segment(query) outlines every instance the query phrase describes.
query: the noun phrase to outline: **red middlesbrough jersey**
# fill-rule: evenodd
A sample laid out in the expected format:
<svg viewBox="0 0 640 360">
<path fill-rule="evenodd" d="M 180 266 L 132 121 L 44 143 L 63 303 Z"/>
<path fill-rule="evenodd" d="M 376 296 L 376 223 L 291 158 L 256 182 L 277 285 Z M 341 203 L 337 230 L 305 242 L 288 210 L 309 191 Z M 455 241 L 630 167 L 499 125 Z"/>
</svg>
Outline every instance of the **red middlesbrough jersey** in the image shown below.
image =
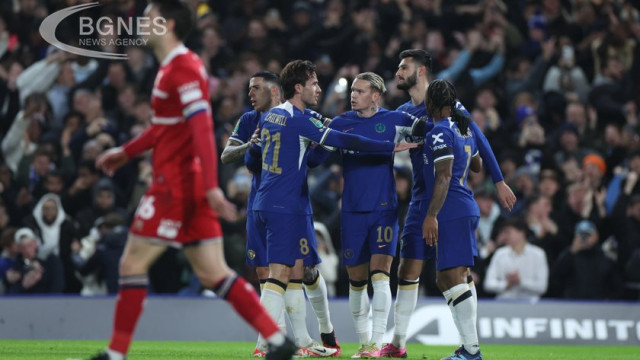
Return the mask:
<svg viewBox="0 0 640 360">
<path fill-rule="evenodd" d="M 151 103 L 153 112 L 152 121 L 154 143 L 152 160 L 154 175 L 153 185 L 160 187 L 168 186 L 173 197 L 182 198 L 198 198 L 204 196 L 204 190 L 218 185 L 216 184 L 204 184 L 200 160 L 196 155 L 194 134 L 189 123 L 197 115 L 203 112 L 207 114 L 206 121 L 212 123 L 206 70 L 198 56 L 183 46 L 179 46 L 170 53 L 163 61 L 155 79 Z M 202 135 L 213 137 L 213 128 L 210 124 L 211 133 Z"/>
</svg>

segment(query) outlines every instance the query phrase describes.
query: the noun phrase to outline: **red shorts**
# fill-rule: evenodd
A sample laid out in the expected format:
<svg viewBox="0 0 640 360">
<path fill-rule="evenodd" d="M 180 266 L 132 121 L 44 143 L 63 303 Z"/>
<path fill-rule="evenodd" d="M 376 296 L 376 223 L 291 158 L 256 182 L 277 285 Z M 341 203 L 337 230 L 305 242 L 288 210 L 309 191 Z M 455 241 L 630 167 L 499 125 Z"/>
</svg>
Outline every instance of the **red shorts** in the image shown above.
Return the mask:
<svg viewBox="0 0 640 360">
<path fill-rule="evenodd" d="M 142 198 L 137 208 L 130 232 L 135 235 L 146 238 L 159 240 L 167 243 L 167 245 L 179 247 L 207 239 L 222 237 L 222 232 L 217 215 L 210 207 L 204 197 L 196 198 L 178 198 L 171 196 L 167 190 L 151 187 Z"/>
</svg>

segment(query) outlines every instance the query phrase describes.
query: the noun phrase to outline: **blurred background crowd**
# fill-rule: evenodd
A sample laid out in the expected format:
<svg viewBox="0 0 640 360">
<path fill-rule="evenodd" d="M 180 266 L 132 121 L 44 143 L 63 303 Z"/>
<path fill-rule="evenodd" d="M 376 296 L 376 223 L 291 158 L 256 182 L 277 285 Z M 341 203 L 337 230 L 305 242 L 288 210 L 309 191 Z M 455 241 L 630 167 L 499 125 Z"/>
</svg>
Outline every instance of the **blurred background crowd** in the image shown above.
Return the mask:
<svg viewBox="0 0 640 360">
<path fill-rule="evenodd" d="M 200 55 L 207 67 L 219 154 L 240 115 L 251 108 L 247 97 L 249 76 L 262 69 L 278 72 L 292 58 L 313 60 L 324 94 L 317 110 L 329 118 L 349 109 L 349 84 L 358 72 L 375 71 L 388 82 L 382 106 L 393 109 L 408 100 L 408 94 L 396 88 L 394 76 L 402 49 L 427 49 L 433 56 L 433 78 L 446 78 L 455 84 L 460 98 L 491 143 L 506 180 L 519 199 L 513 212 L 501 210 L 490 177 L 472 173 L 471 182 L 482 215 L 477 235 L 480 252 L 474 274 L 480 296 L 505 298 L 638 299 L 640 282 L 640 138 L 638 134 L 640 1 L 610 0 L 370 0 L 317 0 L 313 1 L 263 0 L 213 1 L 190 0 L 197 10 L 197 29 L 190 34 L 185 44 Z M 149 126 L 151 91 L 158 63 L 145 48 L 126 47 L 126 62 L 79 57 L 54 50 L 39 36 L 39 25 L 49 13 L 90 0 L 6 0 L 0 6 L 0 245 L 0 293 L 80 293 L 88 295 L 116 293 L 118 260 L 126 239 L 127 225 L 152 177 L 148 154 L 134 160 L 110 178 L 95 169 L 94 162 L 99 152 L 127 141 Z M 310 173 L 309 179 L 320 252 L 324 261 L 321 269 L 333 295 L 348 294 L 347 274 L 340 264 L 340 201 L 342 189 L 340 159 L 336 156 Z M 202 291 L 179 252 L 170 249 L 150 271 L 153 293 L 198 294 Z M 242 274 L 255 280 L 254 272 L 245 265 L 245 220 L 223 224 L 228 263 Z M 252 175 L 240 164 L 220 165 L 220 181 L 229 198 L 245 210 Z M 147 3 L 142 0 L 100 0 L 103 6 L 87 10 L 94 17 L 140 17 Z M 398 156 L 395 168 L 402 226 L 410 199 L 411 169 L 407 157 Z M 421 279 L 425 294 L 439 296 L 433 282 L 433 264 L 428 264 Z M 66 43 L 76 42 L 74 26 L 61 24 L 55 34 Z"/>
</svg>

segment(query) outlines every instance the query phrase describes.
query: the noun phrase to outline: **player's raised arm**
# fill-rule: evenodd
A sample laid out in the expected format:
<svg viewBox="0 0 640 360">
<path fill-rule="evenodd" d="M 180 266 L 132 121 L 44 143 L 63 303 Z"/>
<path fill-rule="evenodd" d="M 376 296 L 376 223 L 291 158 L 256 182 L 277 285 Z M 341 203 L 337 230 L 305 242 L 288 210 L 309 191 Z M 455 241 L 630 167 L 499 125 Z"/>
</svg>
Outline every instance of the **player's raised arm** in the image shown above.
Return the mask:
<svg viewBox="0 0 640 360">
<path fill-rule="evenodd" d="M 477 125 L 475 122 L 471 121 L 469 125 L 477 144 L 479 151 L 479 153 L 488 168 L 497 190 L 499 199 L 502 206 L 510 211 L 512 210 L 516 200 L 515 195 L 508 185 L 505 183 L 504 178 L 494 153 L 485 135 Z M 461 103 L 457 102 L 455 111 L 461 111 L 468 114 L 468 112 Z"/>
</svg>

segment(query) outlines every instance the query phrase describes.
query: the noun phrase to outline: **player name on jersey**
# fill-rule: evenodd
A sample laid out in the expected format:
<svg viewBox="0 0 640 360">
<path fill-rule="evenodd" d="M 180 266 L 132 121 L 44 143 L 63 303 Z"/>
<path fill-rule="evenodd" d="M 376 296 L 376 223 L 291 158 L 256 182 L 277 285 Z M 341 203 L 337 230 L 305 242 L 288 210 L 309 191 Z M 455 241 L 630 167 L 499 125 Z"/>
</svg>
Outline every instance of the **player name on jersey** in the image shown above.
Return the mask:
<svg viewBox="0 0 640 360">
<path fill-rule="evenodd" d="M 270 122 L 281 126 L 286 126 L 286 123 L 288 118 L 285 116 L 272 113 L 268 113 L 265 118 L 264 121 Z"/>
</svg>

